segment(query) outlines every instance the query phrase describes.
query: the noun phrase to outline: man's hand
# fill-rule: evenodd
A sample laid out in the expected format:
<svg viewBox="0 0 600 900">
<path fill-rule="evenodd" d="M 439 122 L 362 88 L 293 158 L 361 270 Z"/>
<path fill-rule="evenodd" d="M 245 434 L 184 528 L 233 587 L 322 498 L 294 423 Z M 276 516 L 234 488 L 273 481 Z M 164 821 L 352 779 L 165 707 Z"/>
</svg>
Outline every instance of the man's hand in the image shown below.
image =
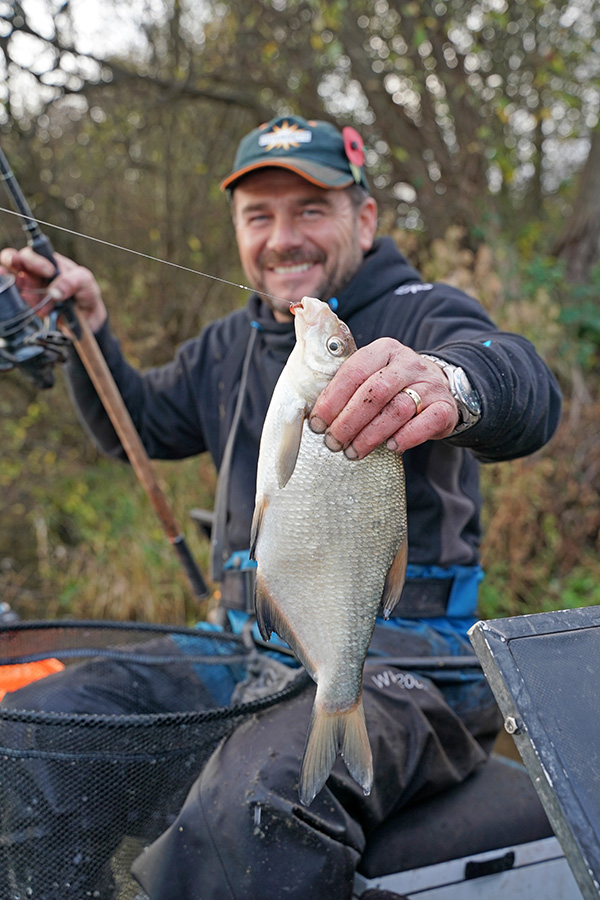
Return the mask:
<svg viewBox="0 0 600 900">
<path fill-rule="evenodd" d="M 343 450 L 350 459 L 361 459 L 384 442 L 390 449 L 401 452 L 431 439 L 441 439 L 451 434 L 458 422 L 458 410 L 445 375 L 438 366 L 392 338 L 381 338 L 359 350 L 346 360 L 317 400 L 308 422 L 313 431 L 325 434 L 325 444 L 333 451 Z M 422 402 L 422 410 L 417 415 L 417 401 L 405 392 L 405 387 L 416 391 Z"/>
<path fill-rule="evenodd" d="M 86 316 L 92 331 L 97 331 L 107 319 L 107 313 L 98 284 L 89 270 L 58 254 L 54 255 L 60 273 L 54 278 L 54 268 L 51 262 L 27 247 L 21 250 L 7 248 L 0 251 L 0 263 L 5 270 L 15 275 L 17 286 L 26 302 L 32 307 L 37 307 L 41 298 L 41 291 L 47 291 L 49 300 L 56 302 L 73 297 L 79 311 Z M 50 307 L 44 307 L 39 311 L 42 316 L 50 311 Z"/>
</svg>

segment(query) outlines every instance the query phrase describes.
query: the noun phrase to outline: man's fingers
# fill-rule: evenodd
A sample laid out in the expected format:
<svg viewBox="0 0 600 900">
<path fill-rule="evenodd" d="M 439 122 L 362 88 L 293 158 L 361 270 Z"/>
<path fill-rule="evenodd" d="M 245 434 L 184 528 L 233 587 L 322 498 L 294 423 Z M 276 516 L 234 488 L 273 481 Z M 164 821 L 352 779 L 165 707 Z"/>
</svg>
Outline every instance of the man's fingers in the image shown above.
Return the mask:
<svg viewBox="0 0 600 900">
<path fill-rule="evenodd" d="M 14 275 L 15 283 L 17 289 L 27 304 L 39 314 L 44 315 L 50 312 L 51 308 L 48 304 L 40 305 L 45 294 L 48 281 L 54 274 L 54 269 L 49 261 L 43 259 L 43 265 L 38 266 L 36 261 L 42 258 L 32 253 L 25 253 L 25 249 L 21 251 L 10 248 L 5 248 L 0 253 L 0 265 L 4 274 Z M 33 261 L 33 272 L 30 264 L 31 258 Z M 47 277 L 42 273 L 47 272 Z"/>
<path fill-rule="evenodd" d="M 18 251 L 13 248 L 5 248 L 0 251 L 0 264 L 7 270 L 13 273 L 18 269 Z"/>
<path fill-rule="evenodd" d="M 414 412 L 410 405 L 403 403 L 403 398 L 399 398 L 399 384 L 397 379 L 388 373 L 379 372 L 372 376 L 354 392 L 339 414 L 332 422 L 328 430 L 342 446 L 346 446 L 374 420 L 380 422 L 398 414 L 395 407 L 400 406 L 400 418 L 409 418 Z M 396 428 L 392 427 L 387 437 L 398 427 L 396 423 Z M 406 416 L 402 415 L 406 409 Z"/>
<path fill-rule="evenodd" d="M 337 417 L 332 422 L 326 433 L 326 443 L 332 450 L 336 441 L 340 448 L 345 448 L 352 444 L 361 457 L 393 435 L 398 429 L 415 415 L 415 404 L 407 394 L 401 392 L 399 380 L 388 373 L 384 376 L 380 371 L 365 382 L 353 395 Z"/>
<path fill-rule="evenodd" d="M 378 446 L 385 443 L 412 420 L 415 415 L 415 405 L 406 394 L 400 392 L 393 396 L 390 400 L 377 415 L 368 422 L 356 435 L 344 451 L 350 459 L 362 459 Z"/>
<path fill-rule="evenodd" d="M 11 248 L 5 248 L 0 251 L 0 265 L 7 271 L 12 271 L 12 266 L 14 255 L 17 251 Z"/>
<path fill-rule="evenodd" d="M 438 366 L 391 338 L 383 338 L 360 349 L 345 362 L 316 401 L 309 422 L 311 429 L 325 435 L 325 443 L 331 451 L 343 451 L 350 459 L 361 459 L 383 443 L 400 453 L 429 439 L 441 439 L 452 433 L 456 424 L 458 412 L 446 379 Z"/>
<path fill-rule="evenodd" d="M 40 279 L 48 280 L 54 277 L 55 273 L 55 268 L 51 261 L 36 253 L 29 247 L 25 247 L 20 250 L 16 250 L 12 248 L 6 248 L 1 251 L 0 256 L 0 262 L 8 269 L 15 274 L 23 272 Z"/>
<path fill-rule="evenodd" d="M 86 314 L 92 330 L 98 330 L 106 319 L 106 311 L 99 287 L 92 273 L 87 269 L 78 265 L 73 261 L 59 254 L 54 254 L 59 271 L 58 276 L 52 262 L 36 253 L 29 246 L 19 250 L 7 247 L 0 252 L 0 264 L 15 275 L 17 286 L 28 303 L 36 308 L 40 300 L 39 291 L 46 288 L 49 301 L 59 302 L 74 297 L 79 309 Z M 45 306 L 40 310 L 43 314 L 49 311 L 49 307 Z"/>
<path fill-rule="evenodd" d="M 455 429 L 457 418 L 457 411 L 455 402 L 436 401 L 412 418 L 394 434 L 386 440 L 386 446 L 390 449 L 401 453 L 427 440 L 438 440 L 448 436 Z"/>
<path fill-rule="evenodd" d="M 356 398 L 355 409 L 363 404 L 371 410 L 365 408 L 358 416 L 368 422 L 400 388 L 397 375 L 389 366 L 392 350 L 399 345 L 391 339 L 380 339 L 362 348 L 345 361 L 334 377 L 317 399 L 309 421 L 314 431 L 321 432 L 325 430 L 321 424 L 330 425 L 368 382 L 367 389 Z"/>
<path fill-rule="evenodd" d="M 364 428 L 356 436 L 345 449 L 346 455 L 352 459 L 362 459 L 378 446 L 385 443 L 387 447 L 400 453 L 427 440 L 443 438 L 452 432 L 456 423 L 456 408 L 453 402 L 435 400 L 428 406 L 423 405 L 422 411 L 417 414 L 415 404 L 405 393 L 401 392 Z"/>
</svg>

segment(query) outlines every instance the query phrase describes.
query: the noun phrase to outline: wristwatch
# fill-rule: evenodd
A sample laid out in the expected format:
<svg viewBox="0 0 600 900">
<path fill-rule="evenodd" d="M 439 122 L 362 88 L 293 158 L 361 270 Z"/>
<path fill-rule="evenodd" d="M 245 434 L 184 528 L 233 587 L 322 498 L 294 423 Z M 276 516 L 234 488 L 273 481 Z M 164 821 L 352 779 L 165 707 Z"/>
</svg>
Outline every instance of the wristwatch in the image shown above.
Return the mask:
<svg viewBox="0 0 600 900">
<path fill-rule="evenodd" d="M 419 354 L 424 358 L 432 361 L 440 367 L 448 379 L 450 391 L 456 402 L 459 415 L 459 420 L 455 429 L 448 437 L 452 437 L 461 433 L 476 424 L 481 415 L 481 402 L 478 394 L 471 384 L 463 369 L 440 358 L 429 354 Z"/>
</svg>

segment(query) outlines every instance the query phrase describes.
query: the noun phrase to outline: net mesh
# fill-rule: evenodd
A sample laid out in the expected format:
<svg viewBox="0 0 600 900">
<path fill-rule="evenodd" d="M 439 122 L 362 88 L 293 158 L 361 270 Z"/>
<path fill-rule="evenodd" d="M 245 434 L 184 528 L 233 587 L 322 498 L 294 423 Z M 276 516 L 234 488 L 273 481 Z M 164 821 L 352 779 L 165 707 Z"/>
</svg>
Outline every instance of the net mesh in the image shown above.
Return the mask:
<svg viewBox="0 0 600 900">
<path fill-rule="evenodd" d="M 26 623 L 0 628 L 0 681 L 4 667 L 51 659 L 62 662 L 64 669 L 5 696 L 0 705 L 0 897 L 9 900 L 87 900 L 142 900 L 145 895 L 128 872 L 133 859 L 171 824 L 191 786 L 220 740 L 249 716 L 295 694 L 306 684 L 301 677 L 253 702 L 230 704 L 232 690 L 250 676 L 256 657 L 240 637 L 215 632 L 113 623 Z"/>
</svg>

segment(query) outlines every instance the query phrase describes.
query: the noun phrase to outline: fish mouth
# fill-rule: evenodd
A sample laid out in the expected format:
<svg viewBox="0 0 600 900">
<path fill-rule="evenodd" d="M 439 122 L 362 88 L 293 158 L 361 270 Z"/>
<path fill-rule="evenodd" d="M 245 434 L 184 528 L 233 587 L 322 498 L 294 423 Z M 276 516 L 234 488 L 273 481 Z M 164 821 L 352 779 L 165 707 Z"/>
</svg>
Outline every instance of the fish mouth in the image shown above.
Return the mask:
<svg viewBox="0 0 600 900">
<path fill-rule="evenodd" d="M 295 317 L 299 311 L 303 313 L 300 317 L 305 326 L 315 325 L 317 321 L 322 313 L 324 304 L 319 300 L 315 298 L 305 296 L 299 301 L 290 303 L 290 311 Z"/>
</svg>

